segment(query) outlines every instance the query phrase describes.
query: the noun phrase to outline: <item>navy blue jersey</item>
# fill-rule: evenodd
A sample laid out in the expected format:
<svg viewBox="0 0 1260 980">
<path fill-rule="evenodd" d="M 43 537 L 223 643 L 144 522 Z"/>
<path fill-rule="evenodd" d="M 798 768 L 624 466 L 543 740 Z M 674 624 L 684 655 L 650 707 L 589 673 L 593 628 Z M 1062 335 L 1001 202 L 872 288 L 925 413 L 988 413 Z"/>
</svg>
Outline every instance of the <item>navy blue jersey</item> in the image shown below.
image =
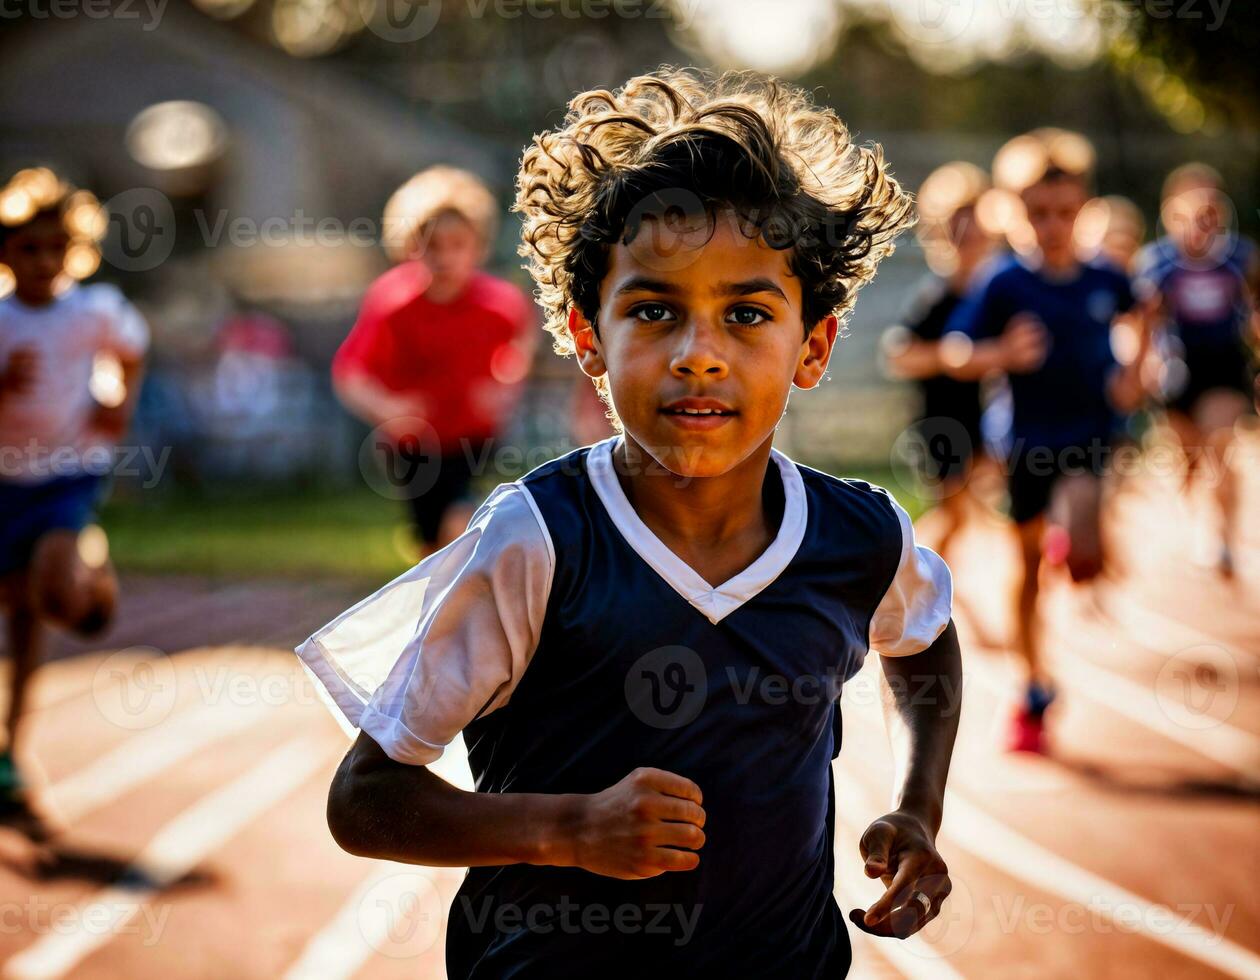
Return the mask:
<svg viewBox="0 0 1260 980">
<path fill-rule="evenodd" d="M 1005 260 L 983 286 L 959 307 L 946 329 L 963 331 L 977 341 L 999 336 L 1014 317 L 1025 313 L 1038 317 L 1049 334 L 1049 351 L 1043 364 L 1033 372 L 1009 375 L 1012 404 L 1011 432 L 1016 446 L 1060 449 L 1110 437 L 1119 422 L 1106 396 L 1108 379 L 1116 365 L 1110 341 L 1110 326 L 1115 316 L 1132 308 L 1133 298 L 1127 278 L 1110 266 L 1082 264 L 1072 279 L 1051 280 L 1016 257 Z"/>
<path fill-rule="evenodd" d="M 1255 247 L 1249 240 L 1231 235 L 1219 251 L 1209 259 L 1197 260 L 1183 256 L 1171 239 L 1164 237 L 1143 247 L 1137 258 L 1137 284 L 1140 291 L 1158 293 L 1171 330 L 1189 357 L 1237 357 L 1244 345 L 1245 327 L 1251 308 L 1247 290 L 1247 277 L 1251 262 L 1255 262 Z"/>
<path fill-rule="evenodd" d="M 978 446 L 982 411 L 979 382 L 960 381 L 943 374 L 917 380 L 923 398 L 922 419 L 948 418 L 957 421 L 968 435 L 973 437 L 973 446 Z M 915 291 L 902 318 L 902 325 L 921 340 L 932 342 L 940 340 L 952 315 L 962 301 L 962 296 L 952 291 L 947 281 L 933 275 L 926 278 Z"/>
<path fill-rule="evenodd" d="M 454 978 L 599 976 L 654 969 L 664 976 L 840 977 L 851 959 L 844 921 L 833 897 L 833 761 L 839 691 L 873 647 L 888 656 L 924 650 L 948 624 L 950 600 L 949 574 L 936 554 L 915 545 L 908 516 L 884 490 L 798 465 L 775 450 L 763 489 L 767 513 L 780 516 L 774 541 L 752 564 L 716 588 L 703 580 L 644 525 L 628 502 L 612 465 L 615 437 L 559 458 L 496 490 L 458 540 L 318 632 L 298 650 L 350 725 L 363 727 L 397 761 L 427 765 L 461 730 L 478 792 L 591 794 L 609 788 L 638 767 L 662 768 L 696 781 L 704 796 L 706 838 L 698 869 L 627 882 L 575 868 L 516 865 L 472 868 L 453 902 L 447 926 L 448 973 Z M 376 674 L 369 648 L 380 648 Z"/>
</svg>

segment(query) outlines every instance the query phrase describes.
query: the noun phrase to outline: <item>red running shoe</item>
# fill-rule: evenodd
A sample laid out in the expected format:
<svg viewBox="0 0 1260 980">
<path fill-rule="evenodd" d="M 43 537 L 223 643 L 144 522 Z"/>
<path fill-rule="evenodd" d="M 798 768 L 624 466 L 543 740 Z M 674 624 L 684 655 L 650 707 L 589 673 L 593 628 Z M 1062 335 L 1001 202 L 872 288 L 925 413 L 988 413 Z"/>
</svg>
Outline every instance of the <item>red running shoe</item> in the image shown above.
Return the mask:
<svg viewBox="0 0 1260 980">
<path fill-rule="evenodd" d="M 1022 705 L 1013 714 L 1007 736 L 1006 749 L 1012 752 L 1026 752 L 1045 755 L 1048 751 L 1044 720 L 1044 714 L 1035 714 Z"/>
</svg>

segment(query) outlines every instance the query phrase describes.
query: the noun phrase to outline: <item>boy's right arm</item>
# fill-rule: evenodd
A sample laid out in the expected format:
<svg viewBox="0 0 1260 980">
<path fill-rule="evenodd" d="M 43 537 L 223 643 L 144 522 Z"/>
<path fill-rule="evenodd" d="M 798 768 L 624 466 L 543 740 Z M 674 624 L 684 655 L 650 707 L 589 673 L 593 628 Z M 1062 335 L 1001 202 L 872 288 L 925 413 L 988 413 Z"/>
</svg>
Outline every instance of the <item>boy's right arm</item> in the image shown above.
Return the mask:
<svg viewBox="0 0 1260 980">
<path fill-rule="evenodd" d="M 451 867 L 526 864 L 580 867 L 595 873 L 623 879 L 651 878 L 667 871 L 687 871 L 698 866 L 705 818 L 699 787 L 682 776 L 651 768 L 639 768 L 608 789 L 596 794 L 476 793 L 457 789 L 423 766 L 403 764 L 391 759 L 369 735 L 361 733 L 334 776 L 328 800 L 328 824 L 338 845 L 353 854 L 416 864 Z"/>
<path fill-rule="evenodd" d="M 992 280 L 975 295 L 962 303 L 948 322 L 943 345 L 953 341 L 957 351 L 942 357 L 947 373 L 958 380 L 975 381 L 995 372 L 1026 373 L 1036 370 L 1046 358 L 1048 337 L 1044 324 L 1034 314 L 1014 310 L 1003 295 L 999 284 Z"/>
</svg>

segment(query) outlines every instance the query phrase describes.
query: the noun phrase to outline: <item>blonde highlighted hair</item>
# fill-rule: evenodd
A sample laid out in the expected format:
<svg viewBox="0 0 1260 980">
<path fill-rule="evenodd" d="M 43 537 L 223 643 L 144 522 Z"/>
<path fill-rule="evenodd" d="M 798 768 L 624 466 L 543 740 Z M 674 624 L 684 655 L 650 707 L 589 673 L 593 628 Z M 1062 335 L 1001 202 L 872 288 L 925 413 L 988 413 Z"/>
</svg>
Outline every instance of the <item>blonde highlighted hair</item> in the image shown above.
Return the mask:
<svg viewBox="0 0 1260 980">
<path fill-rule="evenodd" d="M 416 174 L 394 192 L 385 206 L 383 220 L 383 243 L 390 260 L 396 263 L 406 260 L 425 228 L 443 214 L 452 213 L 469 222 L 487 247 L 493 240 L 498 228 L 498 205 L 486 184 L 471 172 L 450 166 L 436 165 Z"/>
<path fill-rule="evenodd" d="M 789 250 L 792 272 L 801 277 L 805 330 L 830 314 L 846 320 L 859 288 L 873 278 L 878 263 L 893 250 L 897 234 L 914 222 L 911 196 L 894 180 L 878 146 L 858 146 L 832 108 L 814 105 L 802 89 L 753 72 L 729 72 L 719 75 L 698 69 L 667 67 L 631 79 L 617 90 L 591 90 L 573 97 L 562 125 L 536 136 L 526 150 L 518 173 L 514 209 L 524 216 L 520 254 L 526 258 L 557 354 L 575 353 L 567 325 L 569 311 L 576 308 L 598 329 L 599 286 L 607 271 L 610 248 L 633 239 L 645 219 L 671 212 L 706 213 L 713 222 L 718 211 L 733 209 L 749 237 L 759 236 L 772 247 Z M 606 378 L 596 382 L 606 399 Z"/>
</svg>

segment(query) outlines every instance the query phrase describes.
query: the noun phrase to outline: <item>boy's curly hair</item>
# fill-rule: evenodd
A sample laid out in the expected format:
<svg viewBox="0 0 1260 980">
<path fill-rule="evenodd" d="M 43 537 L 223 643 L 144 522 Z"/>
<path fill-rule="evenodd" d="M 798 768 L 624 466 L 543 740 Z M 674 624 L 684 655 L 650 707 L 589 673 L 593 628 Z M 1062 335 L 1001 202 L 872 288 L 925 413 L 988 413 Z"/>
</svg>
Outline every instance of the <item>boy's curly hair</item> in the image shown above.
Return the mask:
<svg viewBox="0 0 1260 980">
<path fill-rule="evenodd" d="M 631 79 L 616 91 L 592 90 L 573 97 L 562 126 L 534 137 L 524 154 L 518 175 L 514 209 L 524 214 L 523 240 L 519 250 L 535 280 L 557 354 L 575 353 L 567 328 L 568 311 L 575 307 L 595 325 L 601 280 L 606 276 L 610 246 L 632 240 L 645 216 L 677 210 L 714 212 L 733 207 L 751 238 L 758 234 L 772 247 L 791 250 L 790 267 L 801 279 L 806 330 L 831 313 L 844 322 L 852 308 L 857 290 L 872 279 L 879 261 L 892 252 L 897 233 L 914 223 L 912 198 L 891 175 L 879 146 L 857 146 L 833 109 L 814 105 L 802 89 L 754 72 L 713 73 L 696 69 L 667 67 Z M 595 386 L 607 401 L 606 378 L 599 378 Z"/>
</svg>

